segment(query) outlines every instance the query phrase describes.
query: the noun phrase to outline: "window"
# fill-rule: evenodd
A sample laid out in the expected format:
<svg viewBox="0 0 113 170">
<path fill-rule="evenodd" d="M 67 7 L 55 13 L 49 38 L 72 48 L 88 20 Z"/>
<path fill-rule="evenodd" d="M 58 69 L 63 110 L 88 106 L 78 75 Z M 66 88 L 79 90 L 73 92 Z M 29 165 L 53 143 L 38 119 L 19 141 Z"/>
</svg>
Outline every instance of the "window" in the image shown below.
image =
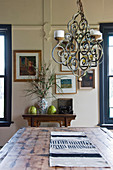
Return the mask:
<svg viewBox="0 0 113 170">
<path fill-rule="evenodd" d="M 100 24 L 100 29 L 103 34 L 103 44 L 104 56 L 102 64 L 101 64 L 99 69 L 100 85 L 100 124 L 101 126 L 105 126 L 109 128 L 113 128 L 113 23 L 103 23 L 105 24 Z"/>
<path fill-rule="evenodd" d="M 11 103 L 12 85 L 12 52 L 11 33 L 11 25 L 0 25 L 0 126 L 10 126 L 11 122 Z"/>
</svg>

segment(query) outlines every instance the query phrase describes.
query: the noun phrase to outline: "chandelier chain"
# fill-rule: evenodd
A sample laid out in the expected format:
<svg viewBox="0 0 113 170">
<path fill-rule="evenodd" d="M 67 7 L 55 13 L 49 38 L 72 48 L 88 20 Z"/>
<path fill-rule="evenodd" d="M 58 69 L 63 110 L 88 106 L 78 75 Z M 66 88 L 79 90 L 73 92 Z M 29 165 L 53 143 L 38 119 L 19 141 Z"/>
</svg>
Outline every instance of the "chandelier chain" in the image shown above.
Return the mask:
<svg viewBox="0 0 113 170">
<path fill-rule="evenodd" d="M 84 14 L 82 2 L 81 0 L 77 0 L 78 10 L 82 13 Z"/>
</svg>

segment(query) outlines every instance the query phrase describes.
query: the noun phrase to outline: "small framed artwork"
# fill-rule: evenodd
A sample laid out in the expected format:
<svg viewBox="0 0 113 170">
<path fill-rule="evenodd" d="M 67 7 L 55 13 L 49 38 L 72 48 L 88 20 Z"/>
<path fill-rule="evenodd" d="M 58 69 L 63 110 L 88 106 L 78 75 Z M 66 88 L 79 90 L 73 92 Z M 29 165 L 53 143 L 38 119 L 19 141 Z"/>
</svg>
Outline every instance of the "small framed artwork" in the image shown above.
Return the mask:
<svg viewBox="0 0 113 170">
<path fill-rule="evenodd" d="M 87 72 L 86 74 L 83 78 L 82 76 L 82 80 L 83 81 L 79 82 L 79 89 L 94 89 L 95 87 L 95 71 L 96 70 L 92 69 L 88 71 Z"/>
<path fill-rule="evenodd" d="M 71 69 L 70 71 L 68 67 L 61 64 L 60 65 L 60 71 L 63 72 L 71 72 Z"/>
<path fill-rule="evenodd" d="M 61 64 L 60 65 L 60 71 L 63 72 L 71 72 L 71 71 L 68 67 Z M 72 51 L 70 57 L 69 58 L 70 60 L 71 56 L 75 55 L 76 52 L 74 51 Z M 75 66 L 72 66 L 73 70 L 75 69 Z"/>
<path fill-rule="evenodd" d="M 85 62 L 87 61 L 87 55 L 85 55 L 79 54 L 80 66 L 84 68 L 87 68 L 89 63 L 91 67 L 96 67 L 97 65 L 97 61 L 96 63 L 95 57 L 94 57 L 91 55 L 89 56 L 91 61 L 91 63 L 89 62 L 90 63 Z"/>
<path fill-rule="evenodd" d="M 36 69 L 41 69 L 41 50 L 14 50 L 14 81 L 20 81 L 18 82 L 25 81 L 29 81 L 33 79 L 37 76 L 38 72 L 37 73 Z"/>
<path fill-rule="evenodd" d="M 96 62 L 94 56 L 91 63 L 91 67 L 97 67 L 97 60 Z"/>
<path fill-rule="evenodd" d="M 75 76 L 72 74 L 56 74 L 56 85 L 57 83 L 55 90 L 56 88 L 56 94 L 76 94 L 77 92 L 77 81 L 76 76 Z"/>
</svg>

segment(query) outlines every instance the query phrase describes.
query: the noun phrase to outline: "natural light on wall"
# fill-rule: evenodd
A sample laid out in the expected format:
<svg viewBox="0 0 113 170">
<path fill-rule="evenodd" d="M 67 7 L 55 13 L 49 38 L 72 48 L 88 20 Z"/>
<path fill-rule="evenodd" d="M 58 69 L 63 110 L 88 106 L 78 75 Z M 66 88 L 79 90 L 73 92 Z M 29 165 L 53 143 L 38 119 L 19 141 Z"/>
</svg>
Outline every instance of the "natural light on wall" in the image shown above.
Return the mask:
<svg viewBox="0 0 113 170">
<path fill-rule="evenodd" d="M 0 118 L 3 118 L 4 116 L 4 78 L 1 76 L 4 76 L 4 72 L 5 68 L 4 70 L 5 61 L 4 63 L 5 59 L 5 55 L 4 44 L 5 40 L 4 42 L 4 36 L 0 36 Z"/>
</svg>

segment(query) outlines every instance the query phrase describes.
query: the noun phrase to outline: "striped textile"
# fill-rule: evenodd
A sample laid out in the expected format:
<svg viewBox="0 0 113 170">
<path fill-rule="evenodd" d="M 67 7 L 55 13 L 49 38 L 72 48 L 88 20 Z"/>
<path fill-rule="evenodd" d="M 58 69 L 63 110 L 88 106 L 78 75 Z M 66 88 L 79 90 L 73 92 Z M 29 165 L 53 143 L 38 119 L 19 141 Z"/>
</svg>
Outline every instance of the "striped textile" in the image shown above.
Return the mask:
<svg viewBox="0 0 113 170">
<path fill-rule="evenodd" d="M 75 167 L 109 167 L 108 163 L 106 162 L 97 149 L 90 141 L 84 132 L 58 132 L 54 131 L 52 132 L 51 132 L 50 151 L 49 162 L 51 167 L 54 166 Z"/>
</svg>

